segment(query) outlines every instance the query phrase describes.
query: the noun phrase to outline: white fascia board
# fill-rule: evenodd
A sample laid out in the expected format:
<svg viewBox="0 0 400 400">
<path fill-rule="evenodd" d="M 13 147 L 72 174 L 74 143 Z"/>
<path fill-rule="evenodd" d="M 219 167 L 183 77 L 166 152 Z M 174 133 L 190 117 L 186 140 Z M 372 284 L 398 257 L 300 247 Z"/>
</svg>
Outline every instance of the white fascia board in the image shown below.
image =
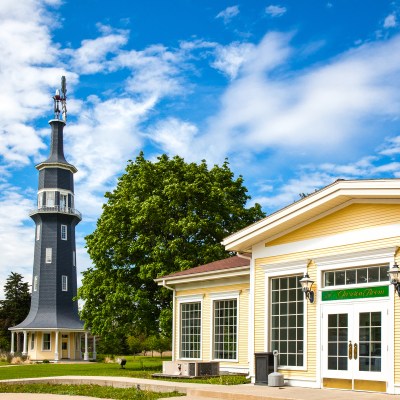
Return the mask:
<svg viewBox="0 0 400 400">
<path fill-rule="evenodd" d="M 194 282 L 207 280 L 214 279 L 224 279 L 232 277 L 236 277 L 249 275 L 250 267 L 246 266 L 244 267 L 240 267 L 207 272 L 202 273 L 190 274 L 167 278 L 158 278 L 154 281 L 158 283 L 158 285 L 162 286 L 164 282 L 170 285 L 177 285 L 175 284 Z"/>
<path fill-rule="evenodd" d="M 394 179 L 392 180 L 376 180 L 354 181 L 338 181 L 327 187 L 304 198 L 239 231 L 225 238 L 222 243 L 228 251 L 236 250 L 237 251 L 249 250 L 250 247 L 259 241 L 268 236 L 268 232 L 272 231 L 281 225 L 294 219 L 296 225 L 301 223 L 302 218 L 307 219 L 311 218 L 319 213 L 326 212 L 329 208 L 338 206 L 353 199 L 396 199 L 400 198 L 400 179 Z"/>
</svg>

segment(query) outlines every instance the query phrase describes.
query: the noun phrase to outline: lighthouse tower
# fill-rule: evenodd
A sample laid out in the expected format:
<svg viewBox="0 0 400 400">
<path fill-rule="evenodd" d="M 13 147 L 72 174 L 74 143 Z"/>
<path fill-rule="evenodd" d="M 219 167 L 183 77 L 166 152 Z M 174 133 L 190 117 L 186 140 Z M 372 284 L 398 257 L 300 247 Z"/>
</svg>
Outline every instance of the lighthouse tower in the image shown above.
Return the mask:
<svg viewBox="0 0 400 400">
<path fill-rule="evenodd" d="M 37 207 L 29 213 L 35 224 L 33 275 L 31 306 L 29 314 L 23 322 L 10 329 L 12 334 L 11 352 L 14 353 L 15 334 L 23 332 L 23 354 L 28 356 L 33 360 L 54 360 L 67 359 L 76 360 L 82 358 L 81 343 L 82 335 L 85 334 L 84 359 L 89 359 L 88 346 L 88 334 L 85 330 L 83 322 L 79 319 L 77 302 L 73 300 L 77 293 L 75 227 L 81 220 L 81 213 L 74 208 L 74 189 L 73 174 L 78 170 L 65 159 L 63 149 L 63 130 L 66 123 L 66 86 L 65 77 L 62 77 L 61 93 L 58 89 L 53 97 L 55 118 L 49 121 L 51 128 L 51 145 L 50 156 L 35 167 L 39 172 Z"/>
</svg>

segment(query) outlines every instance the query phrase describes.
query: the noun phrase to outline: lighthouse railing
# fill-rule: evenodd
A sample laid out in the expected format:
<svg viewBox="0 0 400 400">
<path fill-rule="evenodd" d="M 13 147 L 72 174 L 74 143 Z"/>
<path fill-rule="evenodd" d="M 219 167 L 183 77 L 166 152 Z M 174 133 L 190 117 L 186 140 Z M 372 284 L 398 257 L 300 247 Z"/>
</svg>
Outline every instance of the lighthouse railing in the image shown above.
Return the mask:
<svg viewBox="0 0 400 400">
<path fill-rule="evenodd" d="M 39 212 L 44 213 L 55 213 L 53 212 L 68 214 L 77 216 L 80 219 L 82 219 L 82 215 L 77 209 L 69 207 L 61 206 L 41 206 L 41 207 L 34 209 L 33 209 L 29 211 L 29 215 L 32 215 Z"/>
</svg>

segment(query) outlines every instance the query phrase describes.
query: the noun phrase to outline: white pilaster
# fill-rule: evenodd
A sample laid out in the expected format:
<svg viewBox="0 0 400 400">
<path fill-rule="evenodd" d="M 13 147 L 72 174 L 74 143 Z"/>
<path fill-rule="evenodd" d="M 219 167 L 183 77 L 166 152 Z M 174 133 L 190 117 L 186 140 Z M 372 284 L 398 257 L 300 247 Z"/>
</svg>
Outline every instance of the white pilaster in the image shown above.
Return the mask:
<svg viewBox="0 0 400 400">
<path fill-rule="evenodd" d="M 59 332 L 57 331 L 55 331 L 55 347 L 54 356 L 54 360 L 56 363 L 59 359 L 59 351 L 58 353 L 59 347 Z"/>
<path fill-rule="evenodd" d="M 23 348 L 22 355 L 25 356 L 27 355 L 27 331 L 25 331 L 27 330 L 23 331 Z"/>
<path fill-rule="evenodd" d="M 85 361 L 89 361 L 88 343 L 88 332 L 85 332 L 85 346 L 84 359 Z"/>
<path fill-rule="evenodd" d="M 10 354 L 13 355 L 14 355 L 15 342 L 14 344 L 14 342 L 15 332 L 11 332 L 11 349 Z"/>
</svg>

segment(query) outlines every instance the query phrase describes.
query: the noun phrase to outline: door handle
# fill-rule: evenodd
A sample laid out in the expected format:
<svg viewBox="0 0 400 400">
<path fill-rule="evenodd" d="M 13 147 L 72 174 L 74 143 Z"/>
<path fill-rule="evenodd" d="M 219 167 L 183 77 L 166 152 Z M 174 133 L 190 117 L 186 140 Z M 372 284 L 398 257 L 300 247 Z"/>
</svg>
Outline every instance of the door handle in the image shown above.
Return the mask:
<svg viewBox="0 0 400 400">
<path fill-rule="evenodd" d="M 353 348 L 352 343 L 353 342 L 349 341 L 348 350 L 348 357 L 351 361 L 353 354 Z"/>
<path fill-rule="evenodd" d="M 356 343 L 354 345 L 354 360 L 357 360 L 358 356 L 358 347 Z"/>
</svg>

